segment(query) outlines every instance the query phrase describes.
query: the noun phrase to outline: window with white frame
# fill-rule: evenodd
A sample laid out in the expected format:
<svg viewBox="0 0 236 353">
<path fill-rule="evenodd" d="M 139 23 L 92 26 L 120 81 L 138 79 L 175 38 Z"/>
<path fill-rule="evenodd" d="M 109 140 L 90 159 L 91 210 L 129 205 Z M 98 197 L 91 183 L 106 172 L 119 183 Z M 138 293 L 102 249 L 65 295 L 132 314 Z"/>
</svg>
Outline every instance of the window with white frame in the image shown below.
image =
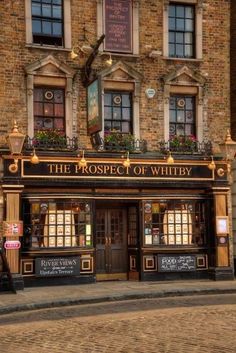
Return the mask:
<svg viewBox="0 0 236 353">
<path fill-rule="evenodd" d="M 71 0 L 25 0 L 26 26 L 26 44 L 31 45 L 49 46 L 53 46 L 56 48 L 71 48 L 71 11 L 70 6 Z"/>
<path fill-rule="evenodd" d="M 188 59 L 202 59 L 202 26 L 203 8 L 202 1 L 198 0 L 166 0 L 164 3 L 164 11 L 163 30 L 164 38 L 163 42 L 164 44 L 163 51 L 164 57 Z"/>
<path fill-rule="evenodd" d="M 169 7 L 169 56 L 174 57 L 193 58 L 195 55 L 195 49 L 194 45 L 195 43 L 195 8 L 193 5 L 175 4 L 170 4 Z"/>
</svg>

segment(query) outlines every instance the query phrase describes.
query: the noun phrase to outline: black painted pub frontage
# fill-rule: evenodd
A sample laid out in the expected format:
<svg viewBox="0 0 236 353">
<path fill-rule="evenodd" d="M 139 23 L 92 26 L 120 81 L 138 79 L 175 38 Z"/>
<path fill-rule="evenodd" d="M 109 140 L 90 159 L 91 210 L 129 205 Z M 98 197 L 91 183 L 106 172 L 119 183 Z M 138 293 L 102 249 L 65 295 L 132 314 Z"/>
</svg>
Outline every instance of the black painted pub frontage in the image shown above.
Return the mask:
<svg viewBox="0 0 236 353">
<path fill-rule="evenodd" d="M 209 168 L 209 159 L 178 159 L 169 165 L 164 158 L 157 159 L 148 154 L 130 155 L 130 166 L 125 167 L 120 155 L 112 156 L 103 152 L 88 155 L 86 166 L 80 167 L 76 156 L 40 156 L 40 164 L 31 164 L 29 156 L 19 156 L 19 170 L 15 173 L 9 172 L 9 165 L 13 162 L 9 155 L 3 156 L 4 172 L 2 188 L 5 206 L 4 237 L 7 258 L 12 273 L 22 286 L 67 283 L 84 283 L 107 280 L 163 280 L 207 278 L 216 279 L 233 279 L 233 273 L 229 205 L 229 185 L 227 179 L 227 165 L 220 161 L 216 161 L 216 169 Z"/>
</svg>

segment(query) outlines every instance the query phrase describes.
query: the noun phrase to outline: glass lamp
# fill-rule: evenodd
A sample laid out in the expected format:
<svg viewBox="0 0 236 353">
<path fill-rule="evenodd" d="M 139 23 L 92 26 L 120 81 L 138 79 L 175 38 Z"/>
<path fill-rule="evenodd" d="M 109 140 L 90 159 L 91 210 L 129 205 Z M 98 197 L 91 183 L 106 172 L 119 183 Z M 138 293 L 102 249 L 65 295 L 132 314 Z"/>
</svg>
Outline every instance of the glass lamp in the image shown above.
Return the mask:
<svg viewBox="0 0 236 353">
<path fill-rule="evenodd" d="M 21 154 L 25 138 L 25 136 L 22 132 L 21 134 L 18 130 L 18 127 L 16 121 L 14 121 L 14 126 L 12 132 L 10 133 L 9 134 L 6 139 L 10 149 L 12 155 L 19 155 Z"/>
<path fill-rule="evenodd" d="M 232 162 L 235 156 L 236 150 L 236 142 L 232 140 L 231 135 L 229 130 L 228 129 L 227 134 L 224 143 L 219 144 L 221 151 L 224 157 L 227 162 Z"/>
</svg>

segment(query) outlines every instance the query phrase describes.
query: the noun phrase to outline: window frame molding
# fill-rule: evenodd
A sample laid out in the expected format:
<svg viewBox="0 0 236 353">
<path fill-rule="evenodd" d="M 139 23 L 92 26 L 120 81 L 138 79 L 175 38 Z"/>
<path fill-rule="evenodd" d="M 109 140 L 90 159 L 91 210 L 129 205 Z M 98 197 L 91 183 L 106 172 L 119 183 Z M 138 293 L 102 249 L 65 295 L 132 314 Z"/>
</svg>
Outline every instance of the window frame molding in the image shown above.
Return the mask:
<svg viewBox="0 0 236 353">
<path fill-rule="evenodd" d="M 163 54 L 164 58 L 176 60 L 176 59 L 181 60 L 202 60 L 203 56 L 202 44 L 203 36 L 202 32 L 203 28 L 202 24 L 203 20 L 203 0 L 164 0 L 163 13 Z M 196 9 L 195 16 L 195 56 L 192 58 L 178 58 L 169 56 L 169 28 L 168 24 L 169 12 L 169 7 L 170 3 L 176 3 L 184 5 L 195 5 Z"/>
<path fill-rule="evenodd" d="M 141 82 L 143 78 L 141 74 L 125 63 L 121 61 L 119 61 L 111 67 L 104 70 L 100 72 L 102 89 L 102 128 L 101 135 L 104 136 L 104 91 L 115 90 L 126 91 L 132 93 L 133 107 L 132 105 L 133 117 L 132 125 L 133 127 L 133 134 L 136 139 L 140 139 L 140 104 L 141 86 Z M 124 73 L 120 76 L 118 72 Z M 124 75 L 126 75 L 125 79 L 123 75 Z"/>
<path fill-rule="evenodd" d="M 34 135 L 34 112 L 33 91 L 35 86 L 48 86 L 63 87 L 65 91 L 65 132 L 68 137 L 73 138 L 73 109 L 72 102 L 73 82 L 73 78 L 75 74 L 75 71 L 65 64 L 56 59 L 51 55 L 50 55 L 45 58 L 28 65 L 25 68 L 26 75 L 27 97 L 28 126 L 28 135 L 32 138 Z"/>
<path fill-rule="evenodd" d="M 196 129 L 196 137 L 199 142 L 202 142 L 204 138 L 203 133 L 203 104 L 206 78 L 190 69 L 186 66 L 183 66 L 182 68 L 176 71 L 173 71 L 164 77 L 164 140 L 167 141 L 169 140 L 169 102 L 171 94 L 193 95 L 196 97 L 195 104 L 195 108 L 196 110 L 195 115 L 196 119 L 195 123 Z"/>
<path fill-rule="evenodd" d="M 63 0 L 63 39 L 64 43 L 63 45 L 58 47 L 53 45 L 47 45 L 49 44 L 42 45 L 35 43 L 33 43 L 32 26 L 32 17 L 31 4 L 31 0 L 25 0 L 25 13 L 26 35 L 26 45 L 28 46 L 32 46 L 38 48 L 48 48 L 52 49 L 54 48 L 58 50 L 59 49 L 71 49 L 71 0 Z"/>
<path fill-rule="evenodd" d="M 139 55 L 139 12 L 140 0 L 133 0 L 133 5 L 132 3 L 133 9 L 132 13 L 133 17 L 133 22 L 132 35 L 131 33 L 132 39 L 132 52 L 130 53 L 121 52 L 117 51 L 113 52 L 111 51 L 112 55 L 129 56 L 135 55 Z M 98 38 L 103 34 L 105 34 L 105 30 L 104 26 L 105 22 L 104 7 L 104 0 L 96 0 L 97 2 L 97 34 Z M 104 50 L 104 44 L 102 43 L 100 47 L 100 51 L 104 52 L 108 52 Z"/>
</svg>

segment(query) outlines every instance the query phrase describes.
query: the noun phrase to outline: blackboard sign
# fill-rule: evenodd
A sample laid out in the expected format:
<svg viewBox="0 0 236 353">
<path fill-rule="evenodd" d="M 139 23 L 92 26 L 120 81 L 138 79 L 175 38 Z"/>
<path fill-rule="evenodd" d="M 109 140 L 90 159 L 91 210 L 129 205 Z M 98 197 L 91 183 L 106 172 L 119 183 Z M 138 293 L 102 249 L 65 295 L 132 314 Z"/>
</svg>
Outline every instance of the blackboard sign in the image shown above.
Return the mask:
<svg viewBox="0 0 236 353">
<path fill-rule="evenodd" d="M 196 259 L 194 255 L 158 255 L 158 271 L 161 272 L 176 272 L 195 271 L 196 269 Z"/>
<path fill-rule="evenodd" d="M 81 257 L 78 256 L 74 257 L 66 257 L 40 258 L 36 258 L 35 261 L 35 276 L 46 277 L 70 276 L 80 275 L 80 258 Z"/>
</svg>

